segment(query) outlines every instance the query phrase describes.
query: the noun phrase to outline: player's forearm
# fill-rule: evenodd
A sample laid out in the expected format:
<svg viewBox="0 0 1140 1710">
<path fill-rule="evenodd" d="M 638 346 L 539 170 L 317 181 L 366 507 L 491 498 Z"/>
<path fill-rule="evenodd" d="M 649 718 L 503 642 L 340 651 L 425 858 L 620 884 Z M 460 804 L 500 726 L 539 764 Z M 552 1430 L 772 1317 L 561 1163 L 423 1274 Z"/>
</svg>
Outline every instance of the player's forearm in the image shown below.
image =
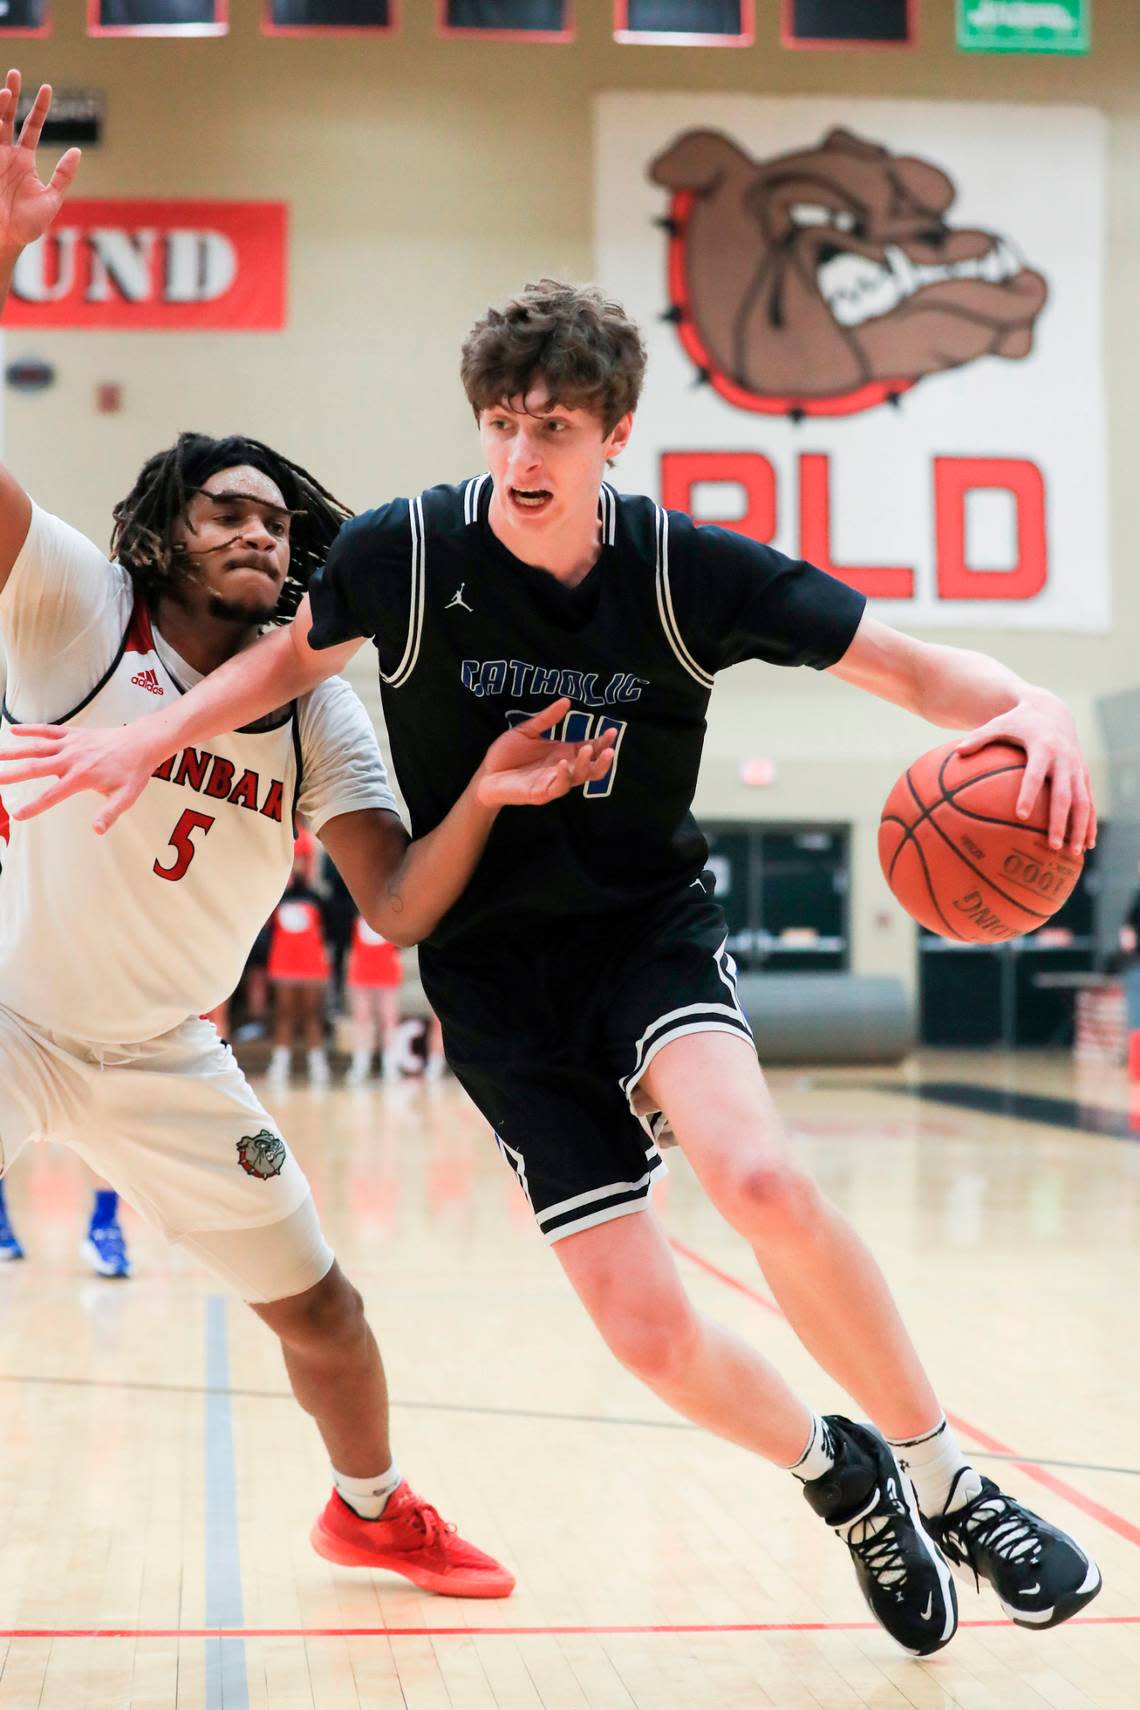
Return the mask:
<svg viewBox="0 0 1140 1710">
<path fill-rule="evenodd" d="M 370 908 L 363 910 L 370 926 L 399 947 L 412 946 L 428 935 L 464 892 L 482 856 L 499 810 L 479 802 L 477 791 L 478 773 L 441 823 L 431 833 L 408 844 L 401 862 L 379 890 Z"/>
<path fill-rule="evenodd" d="M 297 646 L 288 626 L 274 630 L 209 673 L 196 687 L 162 710 L 129 727 L 142 752 L 157 764 L 180 749 L 247 725 L 311 690 L 327 673 L 323 656 Z"/>
<path fill-rule="evenodd" d="M 967 730 L 978 727 L 1022 704 L 1056 699 L 1050 692 L 1025 680 L 998 661 L 980 652 L 938 645 L 926 645 L 922 651 L 921 667 L 915 673 L 912 709 L 933 724 L 950 729 Z"/>
</svg>

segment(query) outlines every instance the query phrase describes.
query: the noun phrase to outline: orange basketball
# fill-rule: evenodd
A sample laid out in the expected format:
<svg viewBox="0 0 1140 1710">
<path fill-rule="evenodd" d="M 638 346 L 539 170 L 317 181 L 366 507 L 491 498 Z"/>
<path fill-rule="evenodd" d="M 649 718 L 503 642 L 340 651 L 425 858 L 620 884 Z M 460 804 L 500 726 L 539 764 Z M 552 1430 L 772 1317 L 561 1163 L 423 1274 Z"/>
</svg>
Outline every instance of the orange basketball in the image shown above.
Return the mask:
<svg viewBox="0 0 1140 1710">
<path fill-rule="evenodd" d="M 1083 867 L 1083 855 L 1068 846 L 1056 851 L 1048 846 L 1049 789 L 1044 787 L 1029 822 L 1017 819 L 1016 804 L 1025 766 L 1024 750 L 998 741 L 969 756 L 958 756 L 953 742 L 924 754 L 899 778 L 884 806 L 879 833 L 879 860 L 894 895 L 918 922 L 944 937 L 978 943 L 998 942 L 1032 931 L 1049 919 L 1071 894 Z"/>
</svg>

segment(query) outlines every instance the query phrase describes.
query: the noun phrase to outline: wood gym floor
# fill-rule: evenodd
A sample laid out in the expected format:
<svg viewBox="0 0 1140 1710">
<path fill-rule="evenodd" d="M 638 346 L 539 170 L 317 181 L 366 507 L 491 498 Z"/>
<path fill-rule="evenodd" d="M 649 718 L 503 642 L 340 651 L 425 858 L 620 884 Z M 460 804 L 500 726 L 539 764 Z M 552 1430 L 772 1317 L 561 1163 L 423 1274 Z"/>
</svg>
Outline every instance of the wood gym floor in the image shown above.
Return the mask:
<svg viewBox="0 0 1140 1710">
<path fill-rule="evenodd" d="M 310 1176 L 339 1257 L 365 1294 L 389 1366 L 398 1461 L 414 1485 L 520 1577 L 510 1601 L 486 1604 L 429 1598 L 397 1578 L 332 1568 L 310 1551 L 306 1533 L 329 1483 L 316 1433 L 289 1398 L 275 1343 L 248 1312 L 129 1218 L 136 1278 L 117 1284 L 87 1276 L 77 1256 L 88 1188 L 72 1157 L 43 1146 L 15 1166 L 8 1197 L 29 1258 L 0 1268 L 0 1381 L 6 1421 L 0 1471 L 0 1710 L 857 1710 L 1133 1710 L 1140 1702 L 1140 1410 L 1137 1345 L 1140 1114 L 1116 1070 L 1077 1081 L 1063 1059 L 925 1057 L 899 1071 L 778 1072 L 773 1078 L 804 1155 L 883 1260 L 959 1433 L 985 1470 L 1082 1539 L 1100 1559 L 1106 1587 L 1085 1618 L 1039 1635 L 1010 1626 L 993 1600 L 962 1589 L 962 1630 L 950 1648 L 924 1663 L 905 1658 L 867 1618 L 846 1558 L 785 1476 L 676 1420 L 614 1363 L 581 1314 L 477 1115 L 454 1087 L 292 1093 L 276 1106 Z M 762 1346 L 820 1409 L 842 1408 L 845 1399 L 798 1348 L 739 1240 L 719 1223 L 676 1154 L 657 1201 L 699 1305 Z"/>
</svg>

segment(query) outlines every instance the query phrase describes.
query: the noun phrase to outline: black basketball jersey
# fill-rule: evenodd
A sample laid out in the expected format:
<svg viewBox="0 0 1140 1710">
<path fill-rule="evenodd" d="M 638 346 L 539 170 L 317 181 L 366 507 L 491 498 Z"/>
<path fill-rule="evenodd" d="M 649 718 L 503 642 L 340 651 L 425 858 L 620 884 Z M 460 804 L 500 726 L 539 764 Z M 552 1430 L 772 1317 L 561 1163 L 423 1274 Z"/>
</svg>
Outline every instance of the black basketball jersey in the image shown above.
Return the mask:
<svg viewBox="0 0 1140 1710">
<path fill-rule="evenodd" d="M 490 743 L 507 727 L 565 695 L 574 705 L 557 735 L 579 740 L 615 730 L 614 757 L 609 774 L 542 808 L 514 807 L 501 811 L 477 874 L 428 942 L 438 946 L 499 934 L 526 920 L 621 913 L 691 882 L 704 866 L 708 848 L 691 815 L 714 672 L 745 657 L 825 668 L 843 656 L 861 617 L 864 599 L 840 581 L 727 530 L 695 526 L 689 517 L 603 485 L 599 494 L 600 558 L 573 588 L 514 557 L 490 528 L 491 476 L 388 503 L 347 523 L 310 589 L 315 649 L 367 634 L 375 641 L 391 758 L 417 837 L 435 828 L 465 788 Z"/>
</svg>

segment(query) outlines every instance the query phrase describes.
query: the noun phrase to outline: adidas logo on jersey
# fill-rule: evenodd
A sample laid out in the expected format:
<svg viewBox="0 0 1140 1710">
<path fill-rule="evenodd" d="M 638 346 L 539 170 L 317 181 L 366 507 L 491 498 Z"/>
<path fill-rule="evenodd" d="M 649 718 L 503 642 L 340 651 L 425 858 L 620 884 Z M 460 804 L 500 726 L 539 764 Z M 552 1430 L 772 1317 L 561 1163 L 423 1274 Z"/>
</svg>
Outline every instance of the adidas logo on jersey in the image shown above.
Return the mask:
<svg viewBox="0 0 1140 1710">
<path fill-rule="evenodd" d="M 157 677 L 156 671 L 152 668 L 147 668 L 134 675 L 131 679 L 132 684 L 143 687 L 151 693 L 160 696 L 164 694 L 164 690 Z"/>
</svg>

